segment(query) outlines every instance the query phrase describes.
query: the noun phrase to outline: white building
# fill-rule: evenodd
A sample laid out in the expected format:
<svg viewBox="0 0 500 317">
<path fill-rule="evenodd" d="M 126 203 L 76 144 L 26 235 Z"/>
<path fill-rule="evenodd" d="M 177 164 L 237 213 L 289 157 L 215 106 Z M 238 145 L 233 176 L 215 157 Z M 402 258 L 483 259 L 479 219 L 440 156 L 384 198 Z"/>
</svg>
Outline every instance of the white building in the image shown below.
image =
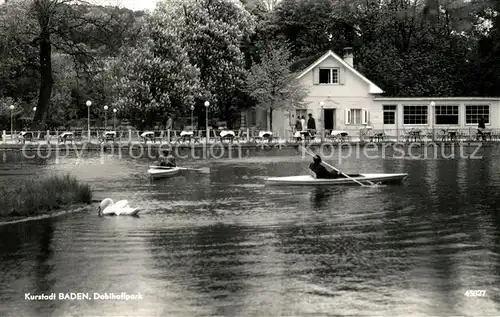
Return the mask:
<svg viewBox="0 0 500 317">
<path fill-rule="evenodd" d="M 327 134 L 331 131 L 345 131 L 352 135 L 359 135 L 361 130 L 368 128 L 374 131 L 385 132 L 386 135 L 399 136 L 414 128 L 425 131 L 456 130 L 471 130 L 476 128 L 480 117 L 485 119 L 487 128 L 500 128 L 500 98 L 462 97 L 438 97 L 434 98 L 404 97 L 382 97 L 383 92 L 381 88 L 353 68 L 353 56 L 348 47 L 344 58 L 340 57 L 330 50 L 298 74 L 298 78 L 309 90 L 309 95 L 306 99 L 307 107 L 303 109 L 277 110 L 273 111 L 273 134 L 286 137 L 290 136 L 298 116 L 305 116 L 306 120 L 309 113 L 316 119 L 316 129 Z M 269 126 L 268 114 L 266 110 L 257 108 L 248 110 L 242 113 L 242 125 L 260 130 L 266 130 Z"/>
</svg>

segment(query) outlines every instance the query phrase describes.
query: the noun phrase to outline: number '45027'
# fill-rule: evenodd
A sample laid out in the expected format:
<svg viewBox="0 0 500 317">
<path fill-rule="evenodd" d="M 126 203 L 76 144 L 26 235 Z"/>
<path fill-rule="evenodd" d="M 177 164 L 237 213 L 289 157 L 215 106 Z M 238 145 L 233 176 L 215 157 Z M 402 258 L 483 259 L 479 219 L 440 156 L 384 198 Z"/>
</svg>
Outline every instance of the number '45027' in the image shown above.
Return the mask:
<svg viewBox="0 0 500 317">
<path fill-rule="evenodd" d="M 486 295 L 486 291 L 484 290 L 468 290 L 465 292 L 465 296 L 472 297 L 484 297 Z"/>
</svg>

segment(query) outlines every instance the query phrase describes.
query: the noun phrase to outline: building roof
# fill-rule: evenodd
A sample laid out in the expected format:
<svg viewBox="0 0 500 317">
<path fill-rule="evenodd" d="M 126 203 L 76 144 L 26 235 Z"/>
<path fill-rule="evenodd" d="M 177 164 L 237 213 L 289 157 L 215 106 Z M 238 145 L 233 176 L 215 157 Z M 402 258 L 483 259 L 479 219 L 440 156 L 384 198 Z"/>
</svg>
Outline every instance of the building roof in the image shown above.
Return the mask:
<svg viewBox="0 0 500 317">
<path fill-rule="evenodd" d="M 314 63 L 317 59 L 321 58 L 324 54 L 325 53 L 320 53 L 322 54 L 318 54 L 299 59 L 292 64 L 290 68 L 293 72 L 301 73 L 304 70 L 309 66 Z"/>
<path fill-rule="evenodd" d="M 331 57 L 338 61 L 344 67 L 369 85 L 369 93 L 374 94 L 382 94 L 383 90 L 356 70 L 355 68 L 351 66 L 347 63 L 339 56 L 332 51 L 330 50 L 324 54 L 303 71 L 299 75 L 297 78 L 299 79 L 311 71 L 321 63 L 329 57 Z"/>
</svg>

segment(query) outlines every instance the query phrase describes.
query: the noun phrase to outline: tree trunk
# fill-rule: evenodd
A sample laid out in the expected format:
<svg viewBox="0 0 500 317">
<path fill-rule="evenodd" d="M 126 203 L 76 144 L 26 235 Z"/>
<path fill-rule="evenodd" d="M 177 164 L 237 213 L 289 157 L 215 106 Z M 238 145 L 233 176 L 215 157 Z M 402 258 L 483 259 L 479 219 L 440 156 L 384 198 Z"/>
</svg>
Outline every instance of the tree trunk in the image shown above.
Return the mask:
<svg viewBox="0 0 500 317">
<path fill-rule="evenodd" d="M 43 130 L 45 124 L 46 114 L 49 106 L 53 83 L 52 71 L 51 56 L 51 52 L 50 33 L 47 31 L 42 32 L 39 45 L 40 49 L 40 63 L 41 83 L 39 91 L 39 96 L 36 110 L 33 122 L 31 128 L 33 130 Z"/>
<path fill-rule="evenodd" d="M 273 119 L 272 121 L 273 117 L 273 109 L 271 106 L 269 113 L 270 119 L 269 117 L 270 121 L 269 120 L 270 124 L 270 129 L 269 129 L 272 133 L 272 125 L 273 121 L 272 123 Z"/>
</svg>

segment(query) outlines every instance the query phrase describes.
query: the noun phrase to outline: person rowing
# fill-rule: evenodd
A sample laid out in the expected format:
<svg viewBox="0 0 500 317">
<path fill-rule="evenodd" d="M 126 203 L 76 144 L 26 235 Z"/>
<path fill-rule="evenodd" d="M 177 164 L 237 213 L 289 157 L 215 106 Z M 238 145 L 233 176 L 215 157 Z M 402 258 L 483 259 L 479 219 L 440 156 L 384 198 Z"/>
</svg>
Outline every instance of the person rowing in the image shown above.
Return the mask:
<svg viewBox="0 0 500 317">
<path fill-rule="evenodd" d="M 313 158 L 313 163 L 309 164 L 309 168 L 314 177 L 318 179 L 329 179 L 338 178 L 342 178 L 345 177 L 338 172 L 334 170 L 330 171 L 323 165 L 321 164 L 322 160 L 320 156 L 316 154 Z"/>
<path fill-rule="evenodd" d="M 160 156 L 159 155 L 158 165 L 164 167 L 176 167 L 176 164 L 175 157 L 171 155 L 171 151 L 169 150 L 164 150 Z"/>
</svg>

